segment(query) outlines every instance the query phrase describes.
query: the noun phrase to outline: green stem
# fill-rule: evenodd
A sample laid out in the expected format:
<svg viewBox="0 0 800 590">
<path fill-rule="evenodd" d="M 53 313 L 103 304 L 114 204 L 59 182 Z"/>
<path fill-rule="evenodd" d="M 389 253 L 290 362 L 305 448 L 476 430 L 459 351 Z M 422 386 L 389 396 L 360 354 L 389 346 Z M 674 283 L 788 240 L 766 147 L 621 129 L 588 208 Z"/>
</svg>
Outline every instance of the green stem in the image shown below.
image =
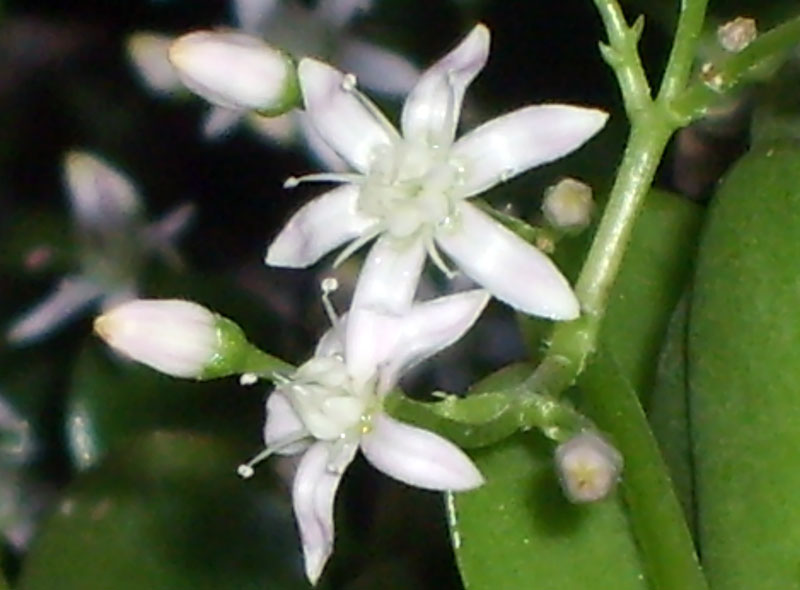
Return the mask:
<svg viewBox="0 0 800 590">
<path fill-rule="evenodd" d="M 274 381 L 273 376 L 277 373 L 285 376 L 294 373 L 296 368 L 292 365 L 278 358 L 266 353 L 254 346 L 252 346 L 246 355 L 241 359 L 238 372 L 245 373 L 250 373 Z"/>
<path fill-rule="evenodd" d="M 658 98 L 665 103 L 672 101 L 678 94 L 683 91 L 692 69 L 696 53 L 696 46 L 702 30 L 708 0 L 682 0 L 679 19 L 675 34 L 673 47 L 665 70 Z"/>
<path fill-rule="evenodd" d="M 699 80 L 674 98 L 669 107 L 674 116 L 688 121 L 702 117 L 726 95 L 743 83 L 751 80 L 757 72 L 770 66 L 777 65 L 776 60 L 783 56 L 800 42 L 800 17 L 796 17 L 760 36 L 740 52 L 733 54 L 722 64 L 710 64 Z"/>
</svg>

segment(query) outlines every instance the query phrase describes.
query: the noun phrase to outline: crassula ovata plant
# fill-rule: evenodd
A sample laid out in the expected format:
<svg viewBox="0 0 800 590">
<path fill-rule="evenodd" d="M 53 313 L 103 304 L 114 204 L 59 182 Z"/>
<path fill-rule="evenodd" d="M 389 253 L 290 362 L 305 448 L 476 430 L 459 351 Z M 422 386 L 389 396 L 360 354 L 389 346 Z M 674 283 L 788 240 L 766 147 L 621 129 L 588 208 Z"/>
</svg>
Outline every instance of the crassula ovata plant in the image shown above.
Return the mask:
<svg viewBox="0 0 800 590">
<path fill-rule="evenodd" d="M 503 588 L 736 590 L 792 587 L 800 523 L 790 449 L 796 448 L 798 333 L 786 312 L 795 306 L 800 167 L 795 107 L 800 16 L 761 33 L 754 19 L 738 15 L 710 28 L 706 0 L 675 2 L 676 20 L 642 0 L 662 33 L 675 30 L 658 85 L 638 47 L 645 25 L 616 0 L 593 0 L 606 34 L 597 52 L 616 78 L 622 100 L 562 99 L 514 103 L 515 76 L 528 76 L 510 39 L 515 33 L 480 1 L 446 3 L 467 25 L 437 31 L 441 57 L 425 61 L 422 36 L 393 30 L 397 3 L 359 0 L 240 0 L 232 3 L 235 29 L 204 28 L 180 34 L 137 33 L 128 40 L 128 56 L 147 83 L 161 94 L 194 94 L 205 101 L 205 138 L 226 134 L 231 141 L 200 145 L 203 159 L 231 150 L 241 160 L 192 170 L 202 232 L 215 227 L 197 273 L 143 264 L 155 252 L 176 263 L 174 242 L 189 220 L 189 205 L 147 224 L 134 182 L 94 152 L 70 150 L 62 163 L 78 257 L 52 295 L 6 324 L 6 366 L 48 344 L 27 347 L 96 302 L 95 340 L 73 356 L 63 344 L 82 328 L 52 337 L 54 351 L 39 368 L 46 391 L 70 383 L 64 399 L 7 403 L 21 379 L 0 373 L 0 530 L 9 545 L 13 588 L 32 590 L 94 582 L 70 569 L 83 553 L 95 556 L 101 587 L 260 587 L 292 588 Z M 214 194 L 214 209 L 205 197 L 230 187 L 263 187 L 274 224 L 240 265 L 220 264 L 233 223 L 235 196 Z M 238 121 L 247 121 L 274 138 L 304 137 L 308 161 L 281 153 L 248 177 L 250 146 L 234 135 Z M 63 415 L 64 456 L 39 434 L 33 415 Z M 70 486 L 39 486 L 32 472 L 68 463 Z M 130 548 L 141 571 L 104 558 L 116 545 Z M 707 209 L 669 191 L 716 193 Z M 719 150 L 733 157 L 748 152 L 724 175 Z M 29 271 L 53 253 L 28 252 Z M 604 89 L 590 88 L 571 95 L 598 97 Z M 54 368 L 69 368 L 70 378 L 50 377 Z M 229 567 L 242 556 L 260 564 Z M 547 41 L 532 27 L 531 46 Z M 164 196 L 156 190 L 153 209 L 161 211 Z M 210 548 L 192 563 L 195 545 Z M 504 86 L 503 101 L 486 97 Z M 51 521 L 38 520 L 50 501 Z M 21 499 L 36 494 L 35 511 Z M 166 172 L 158 167 L 142 184 Z M 510 6 L 492 10 L 545 10 Z"/>
</svg>

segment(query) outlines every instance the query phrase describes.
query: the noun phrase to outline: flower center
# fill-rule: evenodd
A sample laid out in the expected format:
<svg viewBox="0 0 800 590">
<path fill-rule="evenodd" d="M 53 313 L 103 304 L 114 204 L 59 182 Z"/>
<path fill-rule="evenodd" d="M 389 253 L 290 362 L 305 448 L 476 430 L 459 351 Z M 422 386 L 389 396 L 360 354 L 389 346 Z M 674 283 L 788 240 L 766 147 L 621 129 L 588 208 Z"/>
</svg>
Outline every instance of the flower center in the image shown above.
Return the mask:
<svg viewBox="0 0 800 590">
<path fill-rule="evenodd" d="M 452 188 L 457 184 L 459 175 L 458 169 L 447 158 L 448 149 L 416 142 L 400 141 L 392 146 L 384 146 L 375 150 L 372 164 L 360 191 L 358 206 L 363 213 L 380 219 L 387 231 L 396 238 L 410 237 L 423 230 L 429 235 L 437 225 L 445 221 L 452 213 L 454 200 Z"/>
<path fill-rule="evenodd" d="M 292 379 L 279 387 L 278 394 L 283 394 L 290 403 L 310 435 L 319 440 L 332 440 L 361 436 L 365 422 L 369 422 L 372 411 L 370 400 L 373 396 L 370 390 L 362 392 L 355 391 L 343 361 L 337 356 L 329 357 L 314 357 L 299 368 Z"/>
</svg>

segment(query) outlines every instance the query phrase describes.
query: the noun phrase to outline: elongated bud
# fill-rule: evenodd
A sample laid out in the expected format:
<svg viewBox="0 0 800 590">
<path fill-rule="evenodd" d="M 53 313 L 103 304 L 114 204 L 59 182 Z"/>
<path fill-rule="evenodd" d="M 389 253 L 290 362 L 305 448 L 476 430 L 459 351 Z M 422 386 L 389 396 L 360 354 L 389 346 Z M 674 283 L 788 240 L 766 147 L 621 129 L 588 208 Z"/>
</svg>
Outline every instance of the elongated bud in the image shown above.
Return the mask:
<svg viewBox="0 0 800 590">
<path fill-rule="evenodd" d="M 623 459 L 620 452 L 596 432 L 587 431 L 579 434 L 558 446 L 555 452 L 555 463 L 562 489 L 569 500 L 575 503 L 591 502 L 601 500 L 608 496 L 614 489 L 621 473 L 623 465 Z"/>
<path fill-rule="evenodd" d="M 579 232 L 589 225 L 594 207 L 591 186 L 571 178 L 566 178 L 545 190 L 542 210 L 546 220 L 555 229 L 570 233 Z"/>
<path fill-rule="evenodd" d="M 143 300 L 139 299 L 117 306 L 96 319 L 94 325 L 95 332 L 113 348 L 125 356 L 171 376 L 187 378 L 209 379 L 241 372 L 242 361 L 252 350 L 240 328 L 234 323 L 193 302 L 182 300 Z"/>
<path fill-rule="evenodd" d="M 172 45 L 169 51 L 169 58 L 182 82 L 192 91 L 215 105 L 236 110 L 255 110 L 262 114 L 272 116 L 284 113 L 300 104 L 300 95 L 295 63 L 288 55 L 255 37 L 239 33 L 204 31 L 197 31 L 180 37 Z"/>
</svg>

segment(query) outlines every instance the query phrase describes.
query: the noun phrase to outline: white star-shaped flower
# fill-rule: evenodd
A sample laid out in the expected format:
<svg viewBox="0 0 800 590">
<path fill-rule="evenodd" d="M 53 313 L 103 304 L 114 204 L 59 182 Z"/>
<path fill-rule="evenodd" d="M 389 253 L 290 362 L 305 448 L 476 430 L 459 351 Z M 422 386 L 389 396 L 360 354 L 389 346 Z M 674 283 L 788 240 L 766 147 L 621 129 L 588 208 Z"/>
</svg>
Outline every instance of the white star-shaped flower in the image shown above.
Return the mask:
<svg viewBox="0 0 800 590">
<path fill-rule="evenodd" d="M 351 174 L 316 174 L 287 181 L 289 187 L 300 181 L 330 181 L 343 183 L 299 209 L 269 247 L 266 258 L 269 265 L 300 268 L 311 265 L 333 249 L 350 242 L 339 261 L 370 239 L 378 238 L 361 273 L 352 306 L 371 306 L 392 311 L 404 308 L 415 292 L 426 251 L 440 268 L 448 270 L 437 249 L 441 249 L 467 275 L 499 299 L 524 312 L 558 320 L 575 319 L 580 307 L 567 281 L 545 255 L 473 205 L 468 199 L 529 169 L 561 157 L 579 147 L 603 127 L 608 115 L 600 110 L 555 104 L 528 106 L 489 121 L 456 140 L 455 135 L 465 90 L 488 60 L 490 31 L 479 23 L 456 48 L 424 72 L 404 103 L 401 119 L 402 135 L 390 124 L 375 105 L 355 88 L 355 79 L 322 62 L 307 58 L 299 63 L 299 77 L 307 115 L 325 141 L 356 171 Z"/>
<path fill-rule="evenodd" d="M 239 473 L 248 478 L 255 463 L 274 453 L 288 455 L 303 453 L 293 483 L 293 505 L 301 538 L 308 578 L 315 583 L 332 551 L 334 539 L 333 511 L 335 494 L 344 471 L 359 449 L 373 466 L 394 478 L 410 485 L 427 489 L 461 491 L 475 488 L 483 483 L 483 478 L 472 462 L 457 446 L 436 434 L 398 421 L 387 415 L 382 408 L 384 394 L 393 388 L 402 372 L 459 339 L 475 321 L 488 301 L 488 294 L 482 290 L 473 290 L 413 305 L 403 315 L 393 316 L 367 310 L 353 310 L 321 339 L 314 356 L 278 385 L 267 401 L 267 418 L 264 430 L 266 450 L 248 464 L 240 466 Z M 355 319 L 364 329 L 357 334 L 365 337 L 360 342 L 350 343 L 346 354 L 344 339 L 352 340 L 354 335 L 349 329 Z"/>
<path fill-rule="evenodd" d="M 100 301 L 103 309 L 136 297 L 136 278 L 146 257 L 156 251 L 174 264 L 180 261 L 172 243 L 186 227 L 193 214 L 193 206 L 188 204 L 180 206 L 155 223 L 146 223 L 140 196 L 130 179 L 101 159 L 91 153 L 74 151 L 67 154 L 64 161 L 64 173 L 78 242 L 80 246 L 81 270 L 62 279 L 54 292 L 37 305 L 13 322 L 7 333 L 8 340 L 18 344 L 33 341 L 47 334 L 95 302 Z"/>
</svg>

